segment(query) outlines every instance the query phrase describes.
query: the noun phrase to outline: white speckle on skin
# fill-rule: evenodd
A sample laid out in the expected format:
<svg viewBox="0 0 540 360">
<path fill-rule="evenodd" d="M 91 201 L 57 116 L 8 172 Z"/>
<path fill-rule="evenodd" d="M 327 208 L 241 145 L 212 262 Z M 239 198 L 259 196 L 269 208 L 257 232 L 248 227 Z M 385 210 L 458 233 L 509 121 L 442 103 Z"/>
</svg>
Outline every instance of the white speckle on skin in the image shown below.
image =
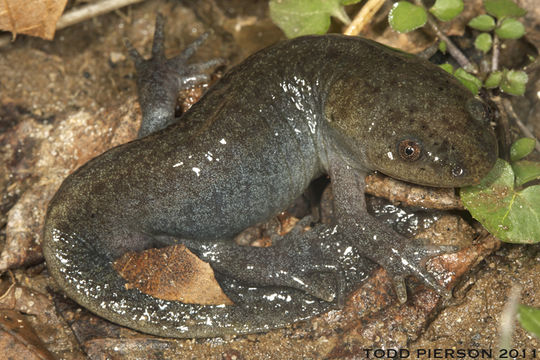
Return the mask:
<svg viewBox="0 0 540 360">
<path fill-rule="evenodd" d="M 264 297 L 269 300 L 272 301 L 274 301 L 278 295 L 275 292 L 274 294 L 266 295 Z"/>
<path fill-rule="evenodd" d="M 228 143 L 226 141 L 223 137 L 221 140 L 219 140 L 220 143 L 224 145 Z"/>
<path fill-rule="evenodd" d="M 192 169 L 196 174 L 198 177 L 200 174 L 200 170 L 201 172 L 200 168 L 194 167 Z"/>
<path fill-rule="evenodd" d="M 389 151 L 387 154 L 388 158 L 391 160 L 393 160 L 393 156 L 392 152 Z"/>
<path fill-rule="evenodd" d="M 310 130 L 312 134 L 315 134 L 316 128 L 316 123 L 317 122 L 309 120 L 311 121 L 308 121 L 308 125 Z"/>
<path fill-rule="evenodd" d="M 183 166 L 181 165 L 185 164 L 181 161 L 182 162 L 179 162 L 173 165 L 173 167 Z"/>
</svg>

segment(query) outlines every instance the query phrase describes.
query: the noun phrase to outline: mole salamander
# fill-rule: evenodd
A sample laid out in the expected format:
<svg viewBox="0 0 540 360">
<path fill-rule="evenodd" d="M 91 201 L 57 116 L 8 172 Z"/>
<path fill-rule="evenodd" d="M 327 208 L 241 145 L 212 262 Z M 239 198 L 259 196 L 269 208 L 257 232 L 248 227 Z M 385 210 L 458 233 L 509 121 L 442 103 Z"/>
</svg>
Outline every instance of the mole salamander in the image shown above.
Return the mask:
<svg viewBox="0 0 540 360">
<path fill-rule="evenodd" d="M 308 36 L 280 42 L 256 53 L 232 69 L 182 116 L 182 125 L 173 116 L 178 90 L 205 79 L 200 73 L 217 62 L 194 64 L 186 63 L 203 39 L 198 40 L 177 57 L 166 60 L 163 49 L 163 18 L 158 16 L 151 60 L 145 60 L 130 47 L 137 68 L 139 99 L 144 117 L 138 139 L 112 149 L 90 161 L 66 178 L 49 204 L 44 230 L 43 250 L 50 274 L 63 290 L 80 305 L 111 321 L 146 333 L 171 337 L 205 337 L 261 332 L 306 319 L 339 306 L 345 296 L 361 284 L 378 263 L 391 275 L 399 300 L 406 300 L 405 276 L 413 275 L 446 297 L 449 293 L 428 274 L 423 265 L 426 259 L 450 249 L 413 243 L 366 214 L 364 195 L 364 176 L 373 169 L 395 178 L 427 186 L 458 187 L 478 182 L 495 164 L 497 147 L 486 105 L 445 71 L 426 61 L 363 38 L 337 35 Z M 112 267 L 112 262 L 126 252 L 183 243 L 202 260 L 210 263 L 222 288 L 235 305 L 197 305 L 159 299 L 125 287 L 125 282 Z M 308 232 L 292 231 L 270 247 L 260 248 L 236 245 L 232 239 L 237 233 L 280 212 L 304 192 L 312 180 L 326 173 L 330 177 L 334 198 L 335 224 L 318 225 Z"/>
</svg>

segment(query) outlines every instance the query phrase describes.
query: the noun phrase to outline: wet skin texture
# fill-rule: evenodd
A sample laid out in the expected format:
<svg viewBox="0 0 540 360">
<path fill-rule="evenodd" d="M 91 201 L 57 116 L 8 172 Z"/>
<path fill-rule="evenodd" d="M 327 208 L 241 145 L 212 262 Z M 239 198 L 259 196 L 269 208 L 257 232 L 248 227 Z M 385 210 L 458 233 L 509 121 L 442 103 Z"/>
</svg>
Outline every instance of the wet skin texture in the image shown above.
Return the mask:
<svg viewBox="0 0 540 360">
<path fill-rule="evenodd" d="M 205 78 L 189 74 L 212 64 L 185 65 L 194 46 L 175 59 L 165 60 L 162 47 L 162 24 L 159 20 L 152 60 L 145 61 L 132 50 L 136 61 L 143 122 L 138 140 L 112 149 L 82 166 L 65 180 L 49 205 L 45 227 L 43 249 L 50 273 L 69 296 L 88 309 L 112 321 L 147 333 L 175 337 L 202 337 L 259 332 L 289 324 L 338 307 L 346 295 L 356 288 L 378 263 L 391 273 L 399 299 L 406 300 L 403 278 L 412 274 L 446 296 L 445 290 L 427 274 L 422 264 L 428 257 L 449 249 L 427 247 L 409 241 L 366 214 L 363 189 L 365 173 L 374 170 L 417 184 L 454 187 L 475 183 L 490 170 L 496 158 L 496 143 L 485 106 L 451 76 L 430 63 L 361 38 L 333 35 L 304 37 L 279 43 L 255 54 L 231 70 L 178 121 L 174 120 L 174 101 L 178 89 Z M 124 283 L 110 263 L 125 252 L 175 244 L 183 243 L 205 261 L 210 262 L 223 289 L 236 304 L 232 306 L 203 306 L 157 299 L 133 289 L 125 290 Z M 237 233 L 282 211 L 320 175 L 329 174 L 335 196 L 336 223 L 330 226 L 320 225 L 307 232 L 293 231 L 269 248 L 240 247 L 231 240 Z"/>
</svg>

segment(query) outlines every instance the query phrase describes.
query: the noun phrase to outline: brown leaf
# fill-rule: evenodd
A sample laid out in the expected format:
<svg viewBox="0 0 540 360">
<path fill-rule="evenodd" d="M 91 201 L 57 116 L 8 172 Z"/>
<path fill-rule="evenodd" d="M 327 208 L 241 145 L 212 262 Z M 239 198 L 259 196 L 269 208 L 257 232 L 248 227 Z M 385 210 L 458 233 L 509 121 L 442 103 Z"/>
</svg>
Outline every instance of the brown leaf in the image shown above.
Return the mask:
<svg viewBox="0 0 540 360">
<path fill-rule="evenodd" d="M 280 230 L 278 234 L 281 236 L 283 236 L 290 232 L 296 225 L 298 223 L 299 219 L 285 211 L 279 214 L 278 214 L 277 218 L 280 224 Z"/>
<path fill-rule="evenodd" d="M 206 305 L 233 305 L 232 301 L 224 294 L 214 277 L 213 271 L 209 264 L 202 261 L 192 253 L 183 245 L 175 245 L 159 249 L 150 249 L 139 253 L 131 252 L 125 254 L 114 262 L 114 268 L 128 281 L 126 288 L 136 288 L 149 295 L 162 299 L 167 300 Z"/>
<path fill-rule="evenodd" d="M 43 38 L 49 40 L 53 40 L 57 22 L 65 7 L 67 0 L 49 0 L 45 1 L 39 0 L 27 0 L 23 1 L 17 0 L 5 0 L 0 2 L 0 29 L 12 32 L 14 37 L 19 33 Z"/>
<path fill-rule="evenodd" d="M 0 313 L 0 350 L 3 358 L 10 359 L 49 359 L 53 360 L 54 356 L 47 350 L 43 343 L 34 331 L 32 327 L 19 312 L 10 310 L 2 310 Z"/>
</svg>

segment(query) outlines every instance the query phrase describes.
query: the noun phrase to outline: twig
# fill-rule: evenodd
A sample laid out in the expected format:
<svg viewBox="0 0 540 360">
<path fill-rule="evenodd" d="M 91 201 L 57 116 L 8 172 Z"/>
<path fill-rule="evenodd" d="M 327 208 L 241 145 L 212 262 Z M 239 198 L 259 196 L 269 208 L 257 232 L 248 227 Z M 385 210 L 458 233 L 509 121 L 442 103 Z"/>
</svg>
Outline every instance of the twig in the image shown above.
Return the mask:
<svg viewBox="0 0 540 360">
<path fill-rule="evenodd" d="M 368 0 L 362 7 L 353 20 L 347 27 L 342 34 L 349 35 L 358 35 L 370 21 L 376 13 L 385 2 L 385 0 Z"/>
<path fill-rule="evenodd" d="M 1 295 L 0 296 L 0 301 L 7 297 L 11 291 L 16 285 L 16 280 L 12 270 L 8 270 L 8 272 L 10 276 L 11 283 L 6 291 Z"/>
<path fill-rule="evenodd" d="M 439 28 L 436 22 L 428 12 L 427 17 L 427 23 L 434 31 L 439 39 L 443 41 L 447 44 L 447 49 L 451 56 L 457 61 L 459 65 L 467 71 L 476 74 L 478 71 L 475 65 L 472 64 L 468 59 Z M 421 0 L 415 0 L 415 3 L 419 6 L 425 7 Z"/>
<path fill-rule="evenodd" d="M 491 72 L 494 72 L 498 70 L 499 56 L 500 51 L 499 44 L 499 40 L 498 36 L 494 33 L 492 48 L 493 49 L 492 53 L 492 57 Z"/>
<path fill-rule="evenodd" d="M 509 115 L 513 117 L 517 125 L 526 137 L 527 137 L 531 138 L 535 140 L 535 149 L 540 152 L 540 144 L 538 140 L 534 135 L 522 122 L 518 116 L 515 112 L 511 103 L 508 99 L 502 98 L 502 102 L 505 110 Z"/>
<path fill-rule="evenodd" d="M 462 68 L 469 72 L 476 74 L 477 70 L 476 66 L 471 63 L 468 59 L 453 43 L 439 28 L 438 26 L 429 13 L 428 16 L 428 23 L 432 28 L 435 32 L 439 39 L 445 42 L 447 46 L 447 49 L 450 54 L 458 63 Z"/>
<path fill-rule="evenodd" d="M 109 12 L 125 6 L 137 3 L 144 0 L 102 0 L 102 1 L 73 9 L 63 14 L 57 23 L 56 28 L 58 30 L 86 20 Z"/>
<path fill-rule="evenodd" d="M 66 12 L 61 16 L 56 25 L 56 31 L 89 19 L 129 5 L 141 2 L 144 0 L 103 0 L 101 1 L 72 9 Z M 5 46 L 11 42 L 11 36 L 7 35 L 0 38 L 0 47 Z"/>
</svg>

